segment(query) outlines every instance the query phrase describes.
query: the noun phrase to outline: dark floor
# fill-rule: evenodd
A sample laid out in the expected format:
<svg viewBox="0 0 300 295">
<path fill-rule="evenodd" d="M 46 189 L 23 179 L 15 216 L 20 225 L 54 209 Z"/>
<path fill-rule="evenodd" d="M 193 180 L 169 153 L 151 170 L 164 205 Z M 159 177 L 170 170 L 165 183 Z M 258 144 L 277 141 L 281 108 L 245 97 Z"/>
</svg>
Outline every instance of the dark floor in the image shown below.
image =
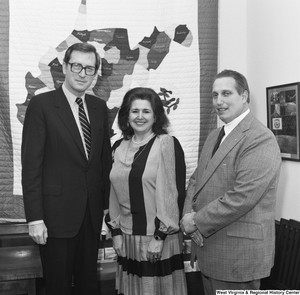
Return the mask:
<svg viewBox="0 0 300 295">
<path fill-rule="evenodd" d="M 108 280 L 110 281 L 100 282 L 99 283 L 99 289 L 101 290 L 99 294 L 104 295 L 116 295 L 115 290 L 115 282 L 112 280 Z M 45 295 L 45 290 L 44 283 L 42 279 L 38 279 L 37 282 L 37 291 L 36 295 Z M 26 295 L 25 293 L 24 295 Z"/>
<path fill-rule="evenodd" d="M 271 290 L 275 289 L 273 285 L 270 283 L 269 278 L 269 277 L 265 278 L 261 280 L 261 285 L 260 289 L 263 290 Z"/>
<path fill-rule="evenodd" d="M 188 295 L 200 295 L 204 294 L 202 283 L 201 273 L 199 272 L 191 272 L 186 274 L 188 290 Z M 108 280 L 104 281 L 99 281 L 100 294 L 105 295 L 116 295 L 115 290 L 115 284 L 114 280 Z M 44 286 L 43 279 L 38 279 L 37 282 L 37 295 L 45 295 L 45 290 Z M 269 282 L 268 278 L 266 278 L 261 280 L 261 290 L 270 290 L 275 288 L 269 283 Z"/>
<path fill-rule="evenodd" d="M 202 281 L 200 272 L 191 272 L 186 274 L 188 290 L 188 295 L 199 295 L 204 294 L 202 285 Z M 116 295 L 115 290 L 115 281 L 113 280 L 108 280 L 104 281 L 99 281 L 99 285 L 100 293 L 98 294 L 107 295 Z M 45 295 L 45 291 L 43 279 L 38 279 L 37 282 L 37 295 Z"/>
</svg>

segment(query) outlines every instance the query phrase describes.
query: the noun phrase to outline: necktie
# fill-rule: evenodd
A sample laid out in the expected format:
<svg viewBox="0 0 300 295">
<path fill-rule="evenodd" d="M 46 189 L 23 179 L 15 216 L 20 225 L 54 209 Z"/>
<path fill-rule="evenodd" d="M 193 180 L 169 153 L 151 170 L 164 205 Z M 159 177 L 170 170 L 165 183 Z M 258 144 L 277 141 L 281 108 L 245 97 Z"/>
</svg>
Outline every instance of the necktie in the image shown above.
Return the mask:
<svg viewBox="0 0 300 295">
<path fill-rule="evenodd" d="M 217 150 L 221 142 L 223 137 L 224 137 L 225 134 L 224 129 L 224 125 L 221 129 L 217 140 L 212 153 L 212 158 L 213 156 Z"/>
<path fill-rule="evenodd" d="M 83 104 L 82 98 L 78 97 L 76 98 L 76 102 L 79 106 L 79 118 L 81 127 L 83 132 L 85 144 L 88 156 L 89 158 L 91 146 L 91 132 L 90 123 L 88 122 L 86 114 L 84 109 Z"/>
</svg>

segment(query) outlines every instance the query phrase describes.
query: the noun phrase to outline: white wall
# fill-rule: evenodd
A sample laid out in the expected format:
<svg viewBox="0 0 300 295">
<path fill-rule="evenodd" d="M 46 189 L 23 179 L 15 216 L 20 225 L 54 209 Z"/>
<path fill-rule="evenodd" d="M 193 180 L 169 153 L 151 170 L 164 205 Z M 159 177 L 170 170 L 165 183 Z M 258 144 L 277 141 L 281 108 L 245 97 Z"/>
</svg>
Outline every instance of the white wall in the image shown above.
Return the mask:
<svg viewBox="0 0 300 295">
<path fill-rule="evenodd" d="M 228 69 L 233 69 L 242 73 L 247 77 L 251 93 L 250 109 L 261 122 L 267 125 L 266 95 L 266 87 L 295 82 L 300 82 L 300 0 L 219 0 L 219 70 Z M 300 220 L 300 162 L 295 162 L 283 160 L 282 165 L 277 197 L 276 219 L 284 218 Z"/>
</svg>

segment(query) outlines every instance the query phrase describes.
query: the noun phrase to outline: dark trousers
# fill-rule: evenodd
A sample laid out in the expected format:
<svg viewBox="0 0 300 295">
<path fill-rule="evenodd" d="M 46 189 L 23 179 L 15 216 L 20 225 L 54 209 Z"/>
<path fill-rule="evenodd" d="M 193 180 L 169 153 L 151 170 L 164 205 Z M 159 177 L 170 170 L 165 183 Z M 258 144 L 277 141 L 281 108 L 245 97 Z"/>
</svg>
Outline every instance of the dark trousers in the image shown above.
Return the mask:
<svg viewBox="0 0 300 295">
<path fill-rule="evenodd" d="M 216 290 L 259 290 L 260 286 L 260 279 L 246 282 L 231 282 L 216 280 L 208 277 L 202 274 L 202 278 L 204 291 L 205 295 L 214 295 L 216 294 Z"/>
<path fill-rule="evenodd" d="M 78 295 L 99 295 L 97 277 L 97 268 L 98 246 L 100 234 L 95 234 L 91 220 L 89 207 L 88 204 L 84 220 L 80 230 L 76 236 L 72 238 L 48 238 L 47 242 L 45 246 L 40 246 L 41 255 L 45 280 L 46 291 L 46 295 L 69 295 L 73 294 Z M 72 294 L 72 284 L 74 284 L 74 289 Z"/>
</svg>

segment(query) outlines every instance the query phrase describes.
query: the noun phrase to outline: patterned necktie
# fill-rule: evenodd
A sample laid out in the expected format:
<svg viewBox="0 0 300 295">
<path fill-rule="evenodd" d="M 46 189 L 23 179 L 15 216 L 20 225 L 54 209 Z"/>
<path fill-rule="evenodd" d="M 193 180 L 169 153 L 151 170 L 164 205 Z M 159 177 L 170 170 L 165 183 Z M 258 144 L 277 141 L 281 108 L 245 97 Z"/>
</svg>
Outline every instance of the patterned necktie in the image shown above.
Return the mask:
<svg viewBox="0 0 300 295">
<path fill-rule="evenodd" d="M 223 126 L 220 131 L 217 141 L 215 145 L 212 153 L 212 158 L 213 156 L 217 150 L 222 140 L 222 139 L 224 136 L 225 135 L 224 126 Z"/>
<path fill-rule="evenodd" d="M 91 130 L 90 123 L 88 122 L 86 114 L 84 109 L 83 104 L 82 98 L 78 97 L 76 98 L 76 102 L 79 106 L 79 118 L 81 127 L 83 132 L 85 144 L 88 156 L 88 158 L 89 158 L 91 146 Z"/>
</svg>

